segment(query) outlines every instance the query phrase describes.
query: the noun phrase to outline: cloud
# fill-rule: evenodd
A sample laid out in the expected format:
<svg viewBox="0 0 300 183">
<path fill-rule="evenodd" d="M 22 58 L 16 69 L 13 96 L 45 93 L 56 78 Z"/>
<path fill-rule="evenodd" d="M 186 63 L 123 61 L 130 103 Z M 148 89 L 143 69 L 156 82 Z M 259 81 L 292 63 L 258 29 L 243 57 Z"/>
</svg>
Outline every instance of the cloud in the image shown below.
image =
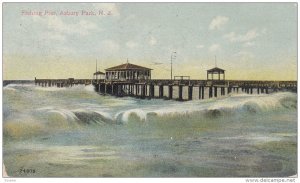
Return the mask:
<svg viewBox="0 0 300 183">
<path fill-rule="evenodd" d="M 45 40 L 50 40 L 48 39 L 56 41 L 65 42 L 66 40 L 66 36 L 59 33 L 51 32 L 47 32 L 43 34 L 42 33 L 41 38 Z"/>
<path fill-rule="evenodd" d="M 139 45 L 137 43 L 132 41 L 128 41 L 126 44 L 127 47 L 132 49 L 137 47 Z"/>
<path fill-rule="evenodd" d="M 151 36 L 149 42 L 149 44 L 153 46 L 154 45 L 158 42 L 157 41 L 155 37 Z"/>
<path fill-rule="evenodd" d="M 255 43 L 253 42 L 246 42 L 242 45 L 245 47 L 251 47 L 255 45 Z"/>
<path fill-rule="evenodd" d="M 211 52 L 215 52 L 221 49 L 221 46 L 218 44 L 212 44 L 209 48 L 210 53 Z"/>
<path fill-rule="evenodd" d="M 95 9 L 105 11 L 103 12 L 107 12 L 110 11 L 113 17 L 114 16 L 119 16 L 120 14 L 119 10 L 116 4 L 114 3 L 94 3 L 92 4 Z"/>
<path fill-rule="evenodd" d="M 250 30 L 244 34 L 237 34 L 234 32 L 230 32 L 229 34 L 225 34 L 223 37 L 226 39 L 227 39 L 231 42 L 248 42 L 255 39 L 256 38 L 261 34 L 259 33 L 258 33 L 257 29 L 253 29 L 251 30 Z"/>
<path fill-rule="evenodd" d="M 88 35 L 91 30 L 93 30 L 97 29 L 97 25 L 95 23 L 85 20 L 81 20 L 78 22 L 73 24 L 71 23 L 64 23 L 61 18 L 57 17 L 53 17 L 48 19 L 48 28 L 54 31 L 62 33 L 71 34 L 78 34 L 84 36 Z"/>
<path fill-rule="evenodd" d="M 211 22 L 209 26 L 209 29 L 212 30 L 218 30 L 223 26 L 229 21 L 229 18 L 224 16 L 218 16 L 214 18 Z"/>
<path fill-rule="evenodd" d="M 254 54 L 250 52 L 245 51 L 241 51 L 237 53 L 233 55 L 233 56 L 238 58 L 242 60 L 244 60 L 254 58 Z"/>
<path fill-rule="evenodd" d="M 101 46 L 103 49 L 104 50 L 111 52 L 118 51 L 120 47 L 119 44 L 112 40 L 105 40 L 101 42 Z"/>
<path fill-rule="evenodd" d="M 73 23 L 66 23 L 58 16 L 50 16 L 46 17 L 33 17 L 32 21 L 33 20 L 36 23 L 42 26 L 46 26 L 49 31 L 53 31 L 54 33 L 63 35 L 70 34 L 77 34 L 82 36 L 86 36 L 87 35 L 93 30 L 100 30 L 96 24 L 92 22 L 85 20 L 80 20 L 79 22 Z"/>
<path fill-rule="evenodd" d="M 200 44 L 195 46 L 197 47 L 196 48 L 200 49 L 204 48 L 204 45 Z"/>
<path fill-rule="evenodd" d="M 125 18 L 124 21 L 124 22 L 131 21 L 135 19 L 136 19 L 136 15 L 135 14 L 131 14 Z"/>
<path fill-rule="evenodd" d="M 266 34 L 267 33 L 267 29 L 265 28 L 264 27 L 261 31 L 262 34 Z"/>
</svg>

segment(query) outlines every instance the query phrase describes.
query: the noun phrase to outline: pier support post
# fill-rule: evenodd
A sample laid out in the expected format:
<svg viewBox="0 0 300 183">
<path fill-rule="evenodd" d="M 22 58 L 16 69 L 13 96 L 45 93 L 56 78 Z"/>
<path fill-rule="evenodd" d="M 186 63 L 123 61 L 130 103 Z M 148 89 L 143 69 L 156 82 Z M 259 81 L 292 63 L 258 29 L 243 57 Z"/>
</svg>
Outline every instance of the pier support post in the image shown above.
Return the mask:
<svg viewBox="0 0 300 183">
<path fill-rule="evenodd" d="M 221 87 L 221 95 L 225 95 L 225 88 L 223 87 Z"/>
<path fill-rule="evenodd" d="M 217 97 L 217 91 L 218 91 L 217 87 L 214 87 L 214 97 Z"/>
<path fill-rule="evenodd" d="M 144 99 L 145 97 L 145 88 L 146 90 L 145 85 L 144 83 L 142 86 L 141 84 L 141 98 Z"/>
<path fill-rule="evenodd" d="M 250 90 L 250 94 L 253 94 L 253 88 L 251 86 Z"/>
<path fill-rule="evenodd" d="M 136 83 L 135 88 L 135 96 L 138 96 L 138 85 Z"/>
<path fill-rule="evenodd" d="M 116 95 L 117 92 L 116 91 L 115 84 L 112 84 L 111 87 L 111 93 L 109 94 L 113 95 Z"/>
<path fill-rule="evenodd" d="M 133 95 L 134 91 L 134 85 L 132 83 L 130 86 L 131 90 L 130 88 L 130 95 Z"/>
<path fill-rule="evenodd" d="M 115 89 L 114 88 L 114 84 L 112 83 L 113 84 L 108 84 L 108 94 L 113 95 L 114 95 Z"/>
<path fill-rule="evenodd" d="M 159 85 L 159 98 L 163 98 L 164 94 L 163 96 L 163 85 Z"/>
<path fill-rule="evenodd" d="M 202 85 L 201 92 L 201 98 L 204 99 L 204 91 L 205 87 L 203 86 Z"/>
<path fill-rule="evenodd" d="M 201 94 L 202 86 L 199 86 L 199 99 L 201 99 Z"/>
<path fill-rule="evenodd" d="M 123 88 L 124 85 L 119 85 L 118 83 L 117 88 L 117 96 L 119 96 L 119 97 L 123 95 L 123 90 L 122 92 Z"/>
<path fill-rule="evenodd" d="M 231 93 L 231 88 L 232 87 L 228 86 L 227 91 L 228 94 Z"/>
<path fill-rule="evenodd" d="M 178 88 L 178 93 L 179 91 L 178 96 L 178 100 L 181 101 L 182 101 L 183 98 L 182 97 L 183 85 L 179 85 Z"/>
<path fill-rule="evenodd" d="M 192 100 L 193 90 L 193 86 L 191 85 L 189 86 L 188 87 L 188 100 Z"/>
<path fill-rule="evenodd" d="M 210 85 L 209 90 L 209 98 L 212 98 L 212 87 Z"/>
<path fill-rule="evenodd" d="M 257 94 L 260 94 L 260 89 L 261 88 L 257 87 Z"/>
<path fill-rule="evenodd" d="M 265 90 L 266 94 L 269 94 L 268 89 L 268 87 L 266 87 Z"/>
<path fill-rule="evenodd" d="M 100 94 L 101 90 L 101 84 L 100 83 L 95 85 L 96 87 L 95 86 L 96 92 L 99 92 Z"/>
<path fill-rule="evenodd" d="M 145 96 L 149 95 L 148 94 L 148 88 L 146 83 L 145 85 Z"/>
<path fill-rule="evenodd" d="M 105 82 L 104 87 L 104 94 L 107 94 L 108 89 L 107 91 L 108 87 L 107 89 L 107 84 Z"/>
<path fill-rule="evenodd" d="M 101 86 L 100 87 L 101 90 L 99 91 L 102 93 L 104 93 L 104 84 L 102 84 L 100 83 Z"/>
<path fill-rule="evenodd" d="M 155 94 L 154 93 L 155 89 L 154 91 L 154 85 L 152 84 L 151 83 L 149 87 L 150 91 L 150 97 L 153 98 L 154 98 Z"/>
<path fill-rule="evenodd" d="M 173 86 L 171 85 L 169 85 L 168 88 L 169 99 L 172 99 L 173 97 Z"/>
</svg>

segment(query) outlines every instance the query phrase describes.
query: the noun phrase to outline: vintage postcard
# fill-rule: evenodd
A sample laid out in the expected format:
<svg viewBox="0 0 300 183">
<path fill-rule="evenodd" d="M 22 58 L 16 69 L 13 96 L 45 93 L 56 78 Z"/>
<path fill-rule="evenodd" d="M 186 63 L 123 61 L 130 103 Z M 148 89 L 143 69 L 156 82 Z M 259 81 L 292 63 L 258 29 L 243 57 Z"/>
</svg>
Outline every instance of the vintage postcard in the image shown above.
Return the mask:
<svg viewBox="0 0 300 183">
<path fill-rule="evenodd" d="M 213 177 L 283 178 L 279 180 L 294 182 L 297 175 L 297 64 L 298 3 L 82 3 L 7 3 L 2 3 L 3 65 L 3 124 L 3 177 L 37 177 L 41 178 L 62 177 L 139 177 L 143 178 L 162 177 Z"/>
</svg>

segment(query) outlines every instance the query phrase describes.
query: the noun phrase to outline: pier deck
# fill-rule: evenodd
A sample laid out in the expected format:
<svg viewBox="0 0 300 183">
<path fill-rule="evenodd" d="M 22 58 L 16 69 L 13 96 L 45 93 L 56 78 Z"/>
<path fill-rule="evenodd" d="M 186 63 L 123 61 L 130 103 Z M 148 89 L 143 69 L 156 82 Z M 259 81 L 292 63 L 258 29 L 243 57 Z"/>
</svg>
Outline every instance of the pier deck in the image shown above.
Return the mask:
<svg viewBox="0 0 300 183">
<path fill-rule="evenodd" d="M 119 97 L 125 96 L 129 96 L 141 98 L 156 98 L 175 99 L 180 101 L 185 100 L 193 100 L 194 87 L 198 87 L 198 99 L 204 99 L 205 91 L 208 90 L 208 97 L 210 98 L 241 91 L 250 94 L 270 93 L 280 91 L 286 91 L 297 92 L 297 81 L 268 81 L 246 80 L 166 80 L 162 79 L 140 80 L 119 80 L 87 79 L 76 79 L 72 78 L 66 79 L 35 79 L 35 84 L 40 86 L 47 87 L 55 86 L 58 87 L 70 87 L 81 84 L 88 85 L 92 84 L 95 88 L 95 91 L 101 94 L 107 94 Z M 187 99 L 183 99 L 183 90 L 187 87 Z M 176 99 L 173 95 L 175 86 L 177 88 L 178 94 Z M 155 94 L 155 87 L 158 88 L 158 94 Z"/>
</svg>

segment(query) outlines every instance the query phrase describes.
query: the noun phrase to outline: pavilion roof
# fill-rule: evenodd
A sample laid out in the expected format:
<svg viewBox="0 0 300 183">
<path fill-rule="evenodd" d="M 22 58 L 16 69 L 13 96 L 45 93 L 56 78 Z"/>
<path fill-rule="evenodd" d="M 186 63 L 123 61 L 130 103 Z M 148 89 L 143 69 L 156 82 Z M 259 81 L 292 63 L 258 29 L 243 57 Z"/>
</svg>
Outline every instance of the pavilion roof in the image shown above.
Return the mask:
<svg viewBox="0 0 300 183">
<path fill-rule="evenodd" d="M 213 73 L 218 72 L 223 73 L 225 70 L 222 69 L 217 67 L 215 67 L 206 71 L 209 72 L 215 72 Z"/>
<path fill-rule="evenodd" d="M 100 71 L 98 71 L 93 74 L 95 75 L 104 75 L 106 74 Z"/>
<path fill-rule="evenodd" d="M 105 69 L 106 71 L 110 71 L 123 70 L 152 70 L 152 69 L 144 67 L 129 63 L 124 63 L 126 64 L 123 64 L 116 66 Z"/>
</svg>

